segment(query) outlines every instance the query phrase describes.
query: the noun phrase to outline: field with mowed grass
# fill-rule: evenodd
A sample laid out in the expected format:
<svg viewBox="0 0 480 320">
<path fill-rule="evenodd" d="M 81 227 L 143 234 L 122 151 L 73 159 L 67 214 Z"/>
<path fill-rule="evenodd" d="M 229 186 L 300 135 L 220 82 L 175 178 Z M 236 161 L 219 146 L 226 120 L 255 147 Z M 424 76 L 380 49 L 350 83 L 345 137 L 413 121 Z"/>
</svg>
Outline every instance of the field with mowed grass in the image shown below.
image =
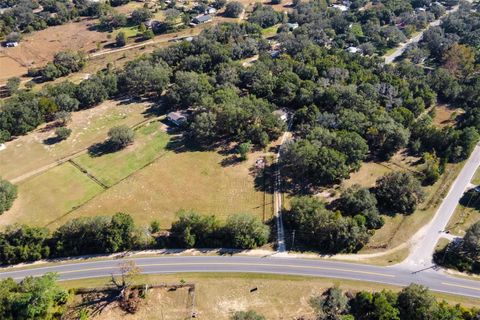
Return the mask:
<svg viewBox="0 0 480 320">
<path fill-rule="evenodd" d="M 169 228 L 179 210 L 190 210 L 205 214 L 215 214 L 221 219 L 232 213 L 251 213 L 267 221 L 272 215 L 272 195 L 262 191 L 267 180 L 256 179 L 253 170 L 256 160 L 265 155 L 263 151 L 252 153 L 246 162 L 238 162 L 233 154 L 223 155 L 216 151 L 190 151 L 182 146 L 180 133 L 167 131 L 168 126 L 146 113 L 148 104 L 112 105 L 108 104 L 84 112 L 82 118 L 77 112 L 70 126 L 74 133 L 66 140 L 51 146 L 46 146 L 38 136 L 44 134 L 43 139 L 47 139 L 52 133 L 39 130 L 19 139 L 30 142 L 32 147 L 25 151 L 28 155 L 29 161 L 9 145 L 0 159 L 8 159 L 10 167 L 17 162 L 16 177 L 26 177 L 18 182 L 19 195 L 11 210 L 0 216 L 0 225 L 19 223 L 47 226 L 53 229 L 73 218 L 85 216 L 111 215 L 117 212 L 125 212 L 131 214 L 138 225 L 147 225 L 153 220 L 160 221 L 162 228 Z M 107 132 L 113 125 L 126 124 L 134 128 L 135 141 L 124 149 L 115 151 L 110 150 L 106 141 Z M 74 152 L 74 155 L 61 164 L 55 163 L 59 159 Z"/>
<path fill-rule="evenodd" d="M 27 135 L 18 138 L 6 143 L 6 149 L 0 151 L 0 176 L 9 180 L 18 179 L 58 160 L 85 149 L 95 143 L 103 141 L 107 136 L 108 131 L 112 126 L 124 124 L 132 126 L 143 121 L 151 116 L 147 111 L 150 105 L 146 103 L 123 103 L 107 101 L 101 105 L 94 108 L 73 113 L 71 122 L 66 126 L 72 130 L 71 136 L 66 141 L 52 143 L 50 139 L 55 136 L 55 127 L 51 124 L 43 125 Z"/>
<path fill-rule="evenodd" d="M 143 167 L 165 152 L 165 148 L 171 136 L 164 132 L 164 125 L 158 122 L 153 122 L 141 127 L 135 131 L 135 142 L 123 150 L 113 152 L 109 152 L 97 154 L 90 152 L 71 160 L 85 170 L 107 186 L 111 186 Z M 99 149 L 103 148 L 100 143 Z"/>
<path fill-rule="evenodd" d="M 261 218 L 270 218 L 272 214 L 272 200 L 271 195 L 255 189 L 255 182 L 250 170 L 256 157 L 252 154 L 249 161 L 227 166 L 223 165 L 225 157 L 214 151 L 206 151 L 200 152 L 188 151 L 182 152 L 168 151 L 150 165 L 136 172 L 124 180 L 110 188 L 60 221 L 63 222 L 74 217 L 85 216 L 94 216 L 100 214 L 113 214 L 120 211 L 127 212 L 133 216 L 138 223 L 147 224 L 154 220 L 158 220 L 163 228 L 168 228 L 176 218 L 176 213 L 181 210 L 193 210 L 202 214 L 213 214 L 223 219 L 230 214 L 242 212 L 254 214 Z"/>
<path fill-rule="evenodd" d="M 98 185 L 72 165 L 71 163 L 67 162 L 18 185 L 18 197 L 10 210 L 0 216 L 0 225 L 5 225 L 16 223 L 44 226 L 48 225 L 53 222 L 66 213 L 103 191 L 102 187 Z"/>
</svg>

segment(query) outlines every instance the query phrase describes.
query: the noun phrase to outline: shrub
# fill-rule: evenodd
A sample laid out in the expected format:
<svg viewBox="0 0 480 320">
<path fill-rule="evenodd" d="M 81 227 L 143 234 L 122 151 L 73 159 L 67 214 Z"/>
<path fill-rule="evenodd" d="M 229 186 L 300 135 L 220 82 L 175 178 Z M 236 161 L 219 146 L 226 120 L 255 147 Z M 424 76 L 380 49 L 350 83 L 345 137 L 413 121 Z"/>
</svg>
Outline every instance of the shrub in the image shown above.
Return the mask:
<svg viewBox="0 0 480 320">
<path fill-rule="evenodd" d="M 120 125 L 122 126 L 117 126 L 110 129 L 108 133 L 109 141 L 109 142 L 112 146 L 113 147 L 119 149 L 124 148 L 130 144 L 133 143 L 134 139 L 134 133 L 132 129 L 125 125 Z"/>
<path fill-rule="evenodd" d="M 55 134 L 56 134 L 58 140 L 63 141 L 61 140 L 66 140 L 71 134 L 72 130 L 68 128 L 64 127 L 60 127 L 55 130 Z"/>
<path fill-rule="evenodd" d="M 10 209 L 13 203 L 17 196 L 17 187 L 6 180 L 4 180 L 0 178 L 0 214 Z"/>
<path fill-rule="evenodd" d="M 239 17 L 242 12 L 243 12 L 244 8 L 243 4 L 237 1 L 232 1 L 227 3 L 224 14 L 226 17 L 237 18 Z"/>
</svg>

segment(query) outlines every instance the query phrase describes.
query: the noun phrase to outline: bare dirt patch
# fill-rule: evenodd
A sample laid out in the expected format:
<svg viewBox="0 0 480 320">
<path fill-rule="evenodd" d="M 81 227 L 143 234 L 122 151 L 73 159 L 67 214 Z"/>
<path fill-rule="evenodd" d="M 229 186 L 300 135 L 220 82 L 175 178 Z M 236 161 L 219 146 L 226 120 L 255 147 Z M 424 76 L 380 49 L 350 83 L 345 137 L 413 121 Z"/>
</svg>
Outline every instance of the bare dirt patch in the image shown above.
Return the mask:
<svg viewBox="0 0 480 320">
<path fill-rule="evenodd" d="M 456 121 L 456 117 L 464 112 L 462 109 L 458 108 L 454 108 L 444 104 L 440 105 L 438 105 L 435 110 L 434 124 L 438 127 L 441 128 L 448 126 L 452 126 L 455 125 Z"/>
<path fill-rule="evenodd" d="M 97 20 L 85 19 L 78 22 L 74 22 L 63 25 L 50 27 L 44 30 L 38 31 L 26 36 L 20 43 L 18 47 L 10 48 L 4 47 L 0 48 L 0 64 L 2 72 L 0 77 L 0 81 L 4 81 L 11 76 L 21 76 L 25 74 L 26 69 L 34 67 L 42 67 L 48 62 L 52 60 L 56 52 L 68 50 L 80 50 L 87 52 L 96 49 L 98 43 L 107 42 L 107 33 L 102 33 L 88 29 L 95 24 Z M 16 66 L 10 67 L 10 72 L 4 72 L 3 66 L 7 63 L 15 60 Z M 7 56 L 10 60 L 5 60 Z"/>
</svg>

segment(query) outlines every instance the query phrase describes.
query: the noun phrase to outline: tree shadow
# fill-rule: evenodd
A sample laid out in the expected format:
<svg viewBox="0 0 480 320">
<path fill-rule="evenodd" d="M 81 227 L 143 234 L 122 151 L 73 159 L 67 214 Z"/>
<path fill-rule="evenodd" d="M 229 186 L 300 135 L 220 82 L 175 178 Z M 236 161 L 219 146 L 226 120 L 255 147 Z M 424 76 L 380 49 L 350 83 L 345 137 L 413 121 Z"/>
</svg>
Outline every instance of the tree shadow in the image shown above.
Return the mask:
<svg viewBox="0 0 480 320">
<path fill-rule="evenodd" d="M 52 137 L 50 137 L 46 139 L 43 140 L 43 144 L 48 145 L 48 146 L 56 144 L 62 141 L 62 139 L 56 136 Z"/>
<path fill-rule="evenodd" d="M 105 142 L 96 143 L 92 145 L 88 148 L 88 154 L 92 157 L 98 157 L 111 153 L 113 153 L 120 150 L 121 148 L 112 144 L 108 141 L 103 141 Z"/>
<path fill-rule="evenodd" d="M 466 192 L 463 195 L 460 199 L 459 202 L 462 206 L 469 208 L 474 208 L 472 209 L 480 210 L 480 193 L 474 190 L 475 189 L 471 189 Z"/>
</svg>

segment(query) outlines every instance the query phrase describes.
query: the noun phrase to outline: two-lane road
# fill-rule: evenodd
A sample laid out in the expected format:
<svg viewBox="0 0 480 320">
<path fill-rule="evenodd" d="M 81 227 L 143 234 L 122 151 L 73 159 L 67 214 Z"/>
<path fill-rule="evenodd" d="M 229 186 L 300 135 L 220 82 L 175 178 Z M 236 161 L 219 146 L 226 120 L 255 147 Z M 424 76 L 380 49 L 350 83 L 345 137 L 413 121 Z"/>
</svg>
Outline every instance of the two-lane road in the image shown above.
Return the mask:
<svg viewBox="0 0 480 320">
<path fill-rule="evenodd" d="M 427 286 L 434 291 L 480 298 L 480 282 L 454 277 L 429 269 L 414 273 L 407 268 L 401 266 L 383 267 L 326 260 L 271 257 L 223 256 L 161 256 L 157 257 L 96 261 L 66 264 L 19 270 L 3 269 L 0 273 L 0 278 L 10 277 L 19 280 L 27 276 L 39 276 L 48 272 L 54 272 L 58 273 L 60 280 L 66 280 L 83 279 L 95 277 L 106 277 L 119 272 L 119 265 L 126 261 L 134 260 L 144 274 L 161 274 L 201 272 L 216 272 L 255 273 L 310 276 L 365 281 L 398 286 L 405 286 L 411 283 L 417 283 Z"/>
</svg>

